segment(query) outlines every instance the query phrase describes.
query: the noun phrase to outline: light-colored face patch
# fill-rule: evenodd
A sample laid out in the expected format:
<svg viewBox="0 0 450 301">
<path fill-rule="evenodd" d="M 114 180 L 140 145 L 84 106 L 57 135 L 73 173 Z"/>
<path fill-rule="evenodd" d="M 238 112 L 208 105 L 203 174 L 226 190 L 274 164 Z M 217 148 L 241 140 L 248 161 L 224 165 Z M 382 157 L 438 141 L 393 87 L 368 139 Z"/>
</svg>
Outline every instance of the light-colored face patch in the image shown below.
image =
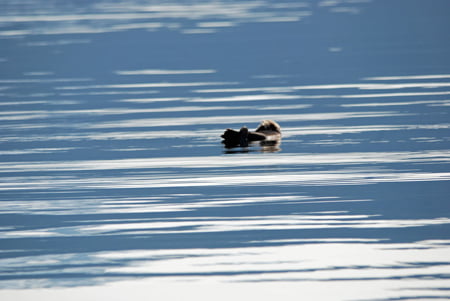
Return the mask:
<svg viewBox="0 0 450 301">
<path fill-rule="evenodd" d="M 281 133 L 281 128 L 279 125 L 279 124 L 272 120 L 266 120 L 262 121 L 257 130 L 257 131 L 264 130 L 268 130 L 277 132 Z"/>
</svg>

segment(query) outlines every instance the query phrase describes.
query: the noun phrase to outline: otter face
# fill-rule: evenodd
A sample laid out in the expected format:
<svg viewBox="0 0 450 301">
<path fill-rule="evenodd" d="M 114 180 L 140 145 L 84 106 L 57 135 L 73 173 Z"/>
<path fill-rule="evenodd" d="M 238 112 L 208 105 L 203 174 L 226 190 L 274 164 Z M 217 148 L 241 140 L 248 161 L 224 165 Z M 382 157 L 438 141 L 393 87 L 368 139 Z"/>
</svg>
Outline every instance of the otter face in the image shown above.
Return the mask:
<svg viewBox="0 0 450 301">
<path fill-rule="evenodd" d="M 256 131 L 273 131 L 279 133 L 281 133 L 281 127 L 275 121 L 269 120 L 263 120 L 257 129 Z"/>
</svg>

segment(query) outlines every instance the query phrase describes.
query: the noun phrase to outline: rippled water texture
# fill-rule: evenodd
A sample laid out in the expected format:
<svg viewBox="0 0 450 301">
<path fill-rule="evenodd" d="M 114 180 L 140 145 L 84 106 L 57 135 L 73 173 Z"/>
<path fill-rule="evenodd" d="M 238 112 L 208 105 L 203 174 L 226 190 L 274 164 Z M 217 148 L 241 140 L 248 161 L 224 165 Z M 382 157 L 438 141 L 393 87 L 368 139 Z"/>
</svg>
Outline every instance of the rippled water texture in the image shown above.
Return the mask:
<svg viewBox="0 0 450 301">
<path fill-rule="evenodd" d="M 0 2 L 0 300 L 425 300 L 450 298 L 450 36 L 450 2 L 444 0 L 270 1 L 43 1 L 16 0 Z M 224 148 L 219 138 L 225 129 L 246 126 L 252 131 L 264 119 L 274 119 L 283 127 L 280 145 Z"/>
</svg>

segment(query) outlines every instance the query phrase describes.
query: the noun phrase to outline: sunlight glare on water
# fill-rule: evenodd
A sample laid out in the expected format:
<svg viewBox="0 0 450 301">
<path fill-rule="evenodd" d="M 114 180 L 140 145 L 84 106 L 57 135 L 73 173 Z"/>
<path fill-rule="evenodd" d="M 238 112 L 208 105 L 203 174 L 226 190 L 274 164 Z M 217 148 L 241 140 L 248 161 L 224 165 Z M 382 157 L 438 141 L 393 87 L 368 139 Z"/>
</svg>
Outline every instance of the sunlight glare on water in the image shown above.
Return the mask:
<svg viewBox="0 0 450 301">
<path fill-rule="evenodd" d="M 450 190 L 450 40 L 448 36 L 450 6 L 446 0 L 385 2 L 378 0 L 344 1 L 158 1 L 136 0 L 68 1 L 16 0 L 0 3 L 0 299 L 5 300 L 233 300 L 251 299 L 264 300 L 425 300 L 450 298 L 450 208 L 448 197 Z M 229 148 L 219 138 L 226 128 L 255 130 L 261 121 L 269 119 L 277 121 L 282 127 L 282 141 Z"/>
</svg>

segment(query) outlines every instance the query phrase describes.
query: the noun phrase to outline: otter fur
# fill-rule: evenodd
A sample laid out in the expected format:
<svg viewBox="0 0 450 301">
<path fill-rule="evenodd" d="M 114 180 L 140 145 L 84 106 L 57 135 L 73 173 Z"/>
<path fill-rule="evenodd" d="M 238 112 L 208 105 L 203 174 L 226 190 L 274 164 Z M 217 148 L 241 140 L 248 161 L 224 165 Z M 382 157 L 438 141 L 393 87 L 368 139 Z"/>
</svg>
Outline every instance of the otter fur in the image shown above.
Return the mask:
<svg viewBox="0 0 450 301">
<path fill-rule="evenodd" d="M 275 141 L 281 139 L 281 128 L 278 123 L 272 120 L 264 120 L 258 126 L 255 131 L 249 131 L 247 127 L 243 127 L 238 131 L 231 129 L 226 129 L 224 133 L 220 136 L 224 139 L 222 142 L 227 147 L 237 147 L 235 146 L 247 147 L 251 142 L 262 141 Z"/>
</svg>

